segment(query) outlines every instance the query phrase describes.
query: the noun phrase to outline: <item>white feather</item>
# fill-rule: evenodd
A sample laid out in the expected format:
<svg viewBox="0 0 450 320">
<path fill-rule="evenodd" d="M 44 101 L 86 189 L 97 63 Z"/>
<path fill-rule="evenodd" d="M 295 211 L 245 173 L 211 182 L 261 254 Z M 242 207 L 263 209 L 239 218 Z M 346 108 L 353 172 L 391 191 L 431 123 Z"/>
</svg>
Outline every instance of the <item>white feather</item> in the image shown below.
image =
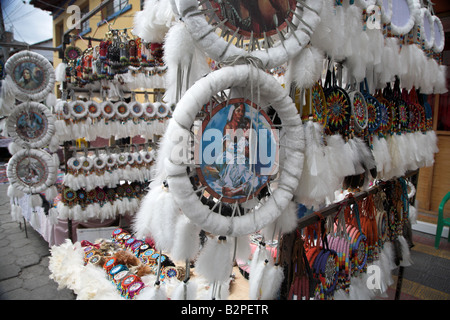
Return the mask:
<svg viewBox="0 0 450 320">
<path fill-rule="evenodd" d="M 41 224 L 40 217 L 38 211 L 33 211 L 31 214 L 30 223 L 34 228 L 36 230 L 40 230 L 41 226 Z"/>
<path fill-rule="evenodd" d="M 385 179 L 390 179 L 394 177 L 399 177 L 403 175 L 405 171 L 405 164 L 403 156 L 399 148 L 398 135 L 394 134 L 395 135 L 388 136 L 387 140 L 389 153 L 391 158 L 391 169 L 389 172 L 385 172 Z"/>
<path fill-rule="evenodd" d="M 418 211 L 416 207 L 412 205 L 410 205 L 409 208 L 409 215 L 408 217 L 411 224 L 417 224 L 417 219 Z"/>
<path fill-rule="evenodd" d="M 74 244 L 67 238 L 66 241 L 58 246 L 52 246 L 50 250 L 51 254 L 49 260 L 50 279 L 54 280 L 58 285 L 58 289 L 68 288 L 76 292 L 81 289 L 80 280 L 80 275 L 84 267 L 84 253 L 79 242 Z"/>
<path fill-rule="evenodd" d="M 371 170 L 376 168 L 376 163 L 373 155 L 367 144 L 360 138 L 359 137 L 355 137 L 351 140 L 355 141 L 358 147 L 359 153 L 361 155 L 361 159 L 363 166 L 366 170 Z"/>
<path fill-rule="evenodd" d="M 255 249 L 250 265 L 249 288 L 249 298 L 253 300 L 258 300 L 260 297 L 260 292 L 263 280 L 264 274 L 268 264 L 273 261 L 268 251 L 265 246 L 260 245 Z"/>
<path fill-rule="evenodd" d="M 291 60 L 288 67 L 286 76 L 287 80 L 287 83 L 295 83 L 297 88 L 308 88 L 314 85 L 320 78 L 322 71 L 323 62 L 324 56 L 323 51 L 319 49 L 312 46 L 308 46 L 299 53 L 298 56 Z"/>
<path fill-rule="evenodd" d="M 38 194 L 33 194 L 31 197 L 31 207 L 34 208 L 38 208 L 42 207 L 43 202 L 41 196 Z"/>
<path fill-rule="evenodd" d="M 380 175 L 380 176 L 384 176 L 384 172 L 389 172 L 391 169 L 391 160 L 386 139 L 382 137 L 375 137 L 373 140 L 373 150 L 372 148 L 374 158 L 376 163 L 377 170 Z"/>
<path fill-rule="evenodd" d="M 445 65 L 439 65 L 438 70 L 435 87 L 434 88 L 434 92 L 438 94 L 443 94 L 448 92 L 447 87 L 447 66 Z"/>
<path fill-rule="evenodd" d="M 87 264 L 79 274 L 78 287 L 75 292 L 78 300 L 124 300 L 125 298 L 121 296 L 119 291 L 112 281 L 108 280 L 105 276 L 105 272 L 100 268 L 91 264 Z"/>
<path fill-rule="evenodd" d="M 23 191 L 20 190 L 14 187 L 15 186 L 11 184 L 8 186 L 7 193 L 8 197 L 12 198 L 11 199 L 17 198 L 22 198 L 24 195 Z"/>
<path fill-rule="evenodd" d="M 69 215 L 69 210 L 68 206 L 64 205 L 64 204 L 61 200 L 57 205 L 58 217 L 61 219 L 66 219 L 70 218 Z"/>
<path fill-rule="evenodd" d="M 340 134 L 336 134 L 332 135 L 327 135 L 326 138 L 327 145 L 325 150 L 326 150 L 329 165 L 336 174 L 339 180 L 339 185 L 342 185 L 343 178 L 347 176 L 355 175 L 355 168 L 352 161 L 347 161 L 352 158 L 349 157 L 350 147 L 344 140 Z"/>
<path fill-rule="evenodd" d="M 251 255 L 250 237 L 247 235 L 238 237 L 235 238 L 236 244 L 236 253 L 235 258 L 240 261 L 247 262 L 249 259 Z"/>
<path fill-rule="evenodd" d="M 50 152 L 56 153 L 59 147 L 59 139 L 58 135 L 55 134 L 51 139 L 49 143 L 49 148 Z"/>
<path fill-rule="evenodd" d="M 282 267 L 269 264 L 269 265 L 265 272 L 261 288 L 261 293 L 260 300 L 271 300 L 276 299 L 279 290 L 284 279 L 284 272 Z"/>
<path fill-rule="evenodd" d="M 289 233 L 297 228 L 297 211 L 298 207 L 297 202 L 291 201 L 285 210 L 281 214 L 274 222 L 270 224 L 262 230 L 261 229 L 261 234 L 263 234 L 265 239 L 277 239 L 280 233 L 281 234 Z"/>
<path fill-rule="evenodd" d="M 334 300 L 349 300 L 349 294 L 342 289 L 339 289 L 335 291 L 333 297 Z"/>
<path fill-rule="evenodd" d="M 346 144 L 348 147 L 348 157 L 351 162 L 352 162 L 355 169 L 355 174 L 361 174 L 365 171 L 362 165 L 361 156 L 359 152 L 358 146 L 354 139 L 349 139 L 347 143 Z"/>
<path fill-rule="evenodd" d="M 179 211 L 175 204 L 171 194 L 160 186 L 153 187 L 142 201 L 133 221 L 133 228 L 138 238 L 149 236 L 153 238 L 158 249 L 170 251 L 173 245 L 174 234 L 176 219 Z"/>
<path fill-rule="evenodd" d="M 183 281 L 179 283 L 179 284 L 174 290 L 171 296 L 171 300 L 195 300 L 197 296 L 197 292 L 198 288 L 197 284 L 195 281 L 189 280 L 187 283 Z"/>
<path fill-rule="evenodd" d="M 66 70 L 67 64 L 63 62 L 61 63 L 59 63 L 55 70 L 55 81 L 59 82 L 63 82 L 65 80 L 66 74 Z"/>
<path fill-rule="evenodd" d="M 393 261 L 392 255 L 393 257 L 392 244 L 388 241 L 380 251 L 378 263 L 377 265 L 380 267 L 381 273 L 380 286 L 381 284 L 381 292 L 384 293 L 390 285 L 394 283 L 392 276 L 392 270 L 396 267 Z"/>
<path fill-rule="evenodd" d="M 324 202 L 327 197 L 331 197 L 334 193 L 336 187 L 334 183 L 330 183 L 330 180 L 334 182 L 336 177 L 333 174 L 328 164 L 328 158 L 326 157 L 325 148 L 323 142 L 323 127 L 318 123 L 312 121 L 308 121 L 305 126 L 305 131 L 306 145 L 304 166 L 302 174 L 299 180 L 299 184 L 294 194 L 296 201 L 305 205 L 310 206 L 319 205 Z"/>
<path fill-rule="evenodd" d="M 200 298 L 202 300 L 212 300 L 210 299 L 219 300 L 227 300 L 229 296 L 229 292 L 230 282 L 228 278 L 226 281 L 215 283 L 217 284 L 211 285 L 209 287 L 203 294 Z"/>
<path fill-rule="evenodd" d="M 355 276 L 357 277 L 351 277 L 351 281 L 349 295 L 350 300 L 369 300 L 373 298 L 374 296 L 373 292 L 370 291 L 367 287 L 366 280 L 362 277 Z"/>
<path fill-rule="evenodd" d="M 164 99 L 169 105 L 177 102 L 177 93 L 181 97 L 187 89 L 199 79 L 210 71 L 205 54 L 196 47 L 191 35 L 183 22 L 179 21 L 168 31 L 164 44 L 164 53 L 163 60 L 168 69 L 166 76 L 166 91 Z M 182 83 L 179 83 L 178 78 L 181 78 Z"/>
<path fill-rule="evenodd" d="M 11 205 L 11 217 L 12 221 L 19 222 L 21 222 L 22 216 L 22 210 L 20 206 L 13 203 Z"/>
<path fill-rule="evenodd" d="M 58 223 L 58 213 L 57 209 L 53 207 L 54 208 L 50 208 L 49 211 L 48 218 L 51 224 L 53 225 L 57 225 Z"/>
<path fill-rule="evenodd" d="M 45 193 L 45 197 L 47 201 L 51 201 L 58 196 L 58 191 L 55 185 L 52 186 L 46 189 Z"/>
<path fill-rule="evenodd" d="M 5 79 L 3 80 L 2 81 L 0 89 L 0 114 L 4 115 L 5 116 L 9 116 L 12 111 L 15 104 L 15 98 L 14 91 L 13 86 L 14 88 L 14 83 L 11 77 L 11 75 L 6 75 Z"/>
<path fill-rule="evenodd" d="M 172 22 L 174 21 L 174 14 L 170 2 L 166 0 L 146 0 L 144 4 L 143 10 L 136 13 L 134 19 L 133 33 L 148 42 L 153 43 L 163 43 L 165 35 L 168 31 Z"/>
<path fill-rule="evenodd" d="M 23 149 L 23 148 L 16 143 L 12 141 L 8 144 L 8 150 L 11 155 L 13 155 L 19 151 Z"/>
<path fill-rule="evenodd" d="M 52 93 L 49 93 L 46 98 L 45 102 L 47 107 L 51 108 L 55 106 L 57 101 L 57 100 L 56 96 Z"/>
<path fill-rule="evenodd" d="M 400 265 L 404 267 L 411 266 L 412 264 L 411 256 L 410 253 L 410 249 L 406 240 L 401 234 L 398 238 L 399 241 L 401 245 L 401 253 L 402 251 L 401 261 Z"/>
<path fill-rule="evenodd" d="M 343 44 L 346 43 L 347 38 L 345 24 L 345 14 L 343 6 L 335 6 L 333 0 L 326 0 L 321 11 L 320 16 L 321 19 L 314 32 L 311 36 L 311 41 L 312 45 L 326 52 L 330 56 L 339 59 L 344 58 L 345 52 Z"/>
</svg>

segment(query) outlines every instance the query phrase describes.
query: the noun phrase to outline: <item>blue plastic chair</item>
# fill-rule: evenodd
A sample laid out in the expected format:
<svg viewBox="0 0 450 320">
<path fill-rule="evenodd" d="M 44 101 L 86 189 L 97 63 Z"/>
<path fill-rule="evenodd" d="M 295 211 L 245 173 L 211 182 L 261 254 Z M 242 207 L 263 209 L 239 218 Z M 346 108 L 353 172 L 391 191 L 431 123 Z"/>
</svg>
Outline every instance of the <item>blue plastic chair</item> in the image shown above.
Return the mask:
<svg viewBox="0 0 450 320">
<path fill-rule="evenodd" d="M 435 239 L 435 248 L 437 249 L 439 248 L 440 240 L 444 226 L 449 226 L 450 228 L 450 218 L 444 218 L 443 214 L 444 210 L 444 207 L 446 203 L 450 198 L 450 192 L 448 192 L 444 197 L 441 202 L 439 207 L 437 227 Z M 450 233 L 448 237 L 448 242 L 450 242 Z"/>
</svg>

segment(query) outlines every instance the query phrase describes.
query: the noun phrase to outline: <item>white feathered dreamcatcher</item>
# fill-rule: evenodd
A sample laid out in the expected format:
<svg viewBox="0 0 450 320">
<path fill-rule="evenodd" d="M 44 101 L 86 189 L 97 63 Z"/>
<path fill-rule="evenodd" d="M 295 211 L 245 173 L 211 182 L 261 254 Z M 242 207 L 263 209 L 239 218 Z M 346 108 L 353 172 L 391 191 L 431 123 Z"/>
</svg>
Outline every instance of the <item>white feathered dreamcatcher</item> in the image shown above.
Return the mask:
<svg viewBox="0 0 450 320">
<path fill-rule="evenodd" d="M 292 231 L 296 226 L 296 205 L 291 201 L 302 171 L 304 141 L 301 120 L 287 90 L 283 89 L 273 77 L 249 64 L 244 64 L 220 69 L 197 81 L 183 96 L 177 105 L 164 136 L 158 154 L 154 179 L 133 224 L 138 237 L 149 235 L 154 239 L 157 249 L 167 251 L 177 261 L 188 261 L 197 257 L 196 271 L 214 285 L 215 290 L 219 290 L 229 279 L 234 257 L 248 254 L 248 235 L 270 226 L 271 230 L 276 230 L 276 234 Z M 258 187 L 242 194 L 239 199 L 233 200 L 225 192 L 214 197 L 211 186 L 207 180 L 199 178 L 200 167 L 186 150 L 192 150 L 191 144 L 194 130 L 200 127 L 198 114 L 218 114 L 223 106 L 233 106 L 226 110 L 225 119 L 230 121 L 239 108 L 235 101 L 247 103 L 246 115 L 250 120 L 248 126 L 256 129 L 260 122 L 253 117 L 262 114 L 270 105 L 274 108 L 282 122 L 281 141 L 279 153 L 280 157 L 273 162 L 276 170 L 269 173 L 265 182 L 259 185 L 268 191 L 264 195 Z M 199 230 L 204 230 L 211 236 L 199 254 Z M 282 274 L 282 269 L 272 263 L 272 267 Z M 255 181 L 247 175 L 247 183 Z M 212 292 L 212 296 L 216 297 L 217 293 Z M 180 160 L 180 153 L 185 157 Z M 249 171 L 250 175 L 256 171 Z M 218 120 L 211 117 L 212 121 Z"/>
</svg>

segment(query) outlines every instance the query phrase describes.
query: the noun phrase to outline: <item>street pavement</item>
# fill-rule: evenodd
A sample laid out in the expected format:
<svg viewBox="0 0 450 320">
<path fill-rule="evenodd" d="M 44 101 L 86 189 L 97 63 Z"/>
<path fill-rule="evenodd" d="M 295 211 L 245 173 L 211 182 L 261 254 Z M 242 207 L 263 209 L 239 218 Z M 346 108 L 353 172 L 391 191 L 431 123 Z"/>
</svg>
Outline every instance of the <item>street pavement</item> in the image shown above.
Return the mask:
<svg viewBox="0 0 450 320">
<path fill-rule="evenodd" d="M 58 284 L 49 278 L 50 272 L 48 267 L 50 254 L 50 249 L 48 244 L 37 231 L 27 224 L 25 233 L 25 224 L 12 221 L 10 213 L 10 202 L 7 193 L 8 184 L 0 184 L 0 300 L 74 300 L 76 297 L 71 290 L 67 289 L 58 290 Z"/>
</svg>

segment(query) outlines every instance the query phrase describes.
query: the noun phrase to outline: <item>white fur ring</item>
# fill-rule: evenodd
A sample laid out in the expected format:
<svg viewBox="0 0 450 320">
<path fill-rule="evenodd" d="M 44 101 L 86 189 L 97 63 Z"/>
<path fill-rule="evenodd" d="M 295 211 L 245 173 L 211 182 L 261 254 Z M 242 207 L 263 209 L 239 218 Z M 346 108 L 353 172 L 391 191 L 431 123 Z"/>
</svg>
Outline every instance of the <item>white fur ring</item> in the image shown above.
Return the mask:
<svg viewBox="0 0 450 320">
<path fill-rule="evenodd" d="M 392 0 L 377 0 L 377 5 L 380 7 L 381 11 L 381 19 L 382 23 L 387 24 L 388 24 L 391 22 L 392 14 Z"/>
<path fill-rule="evenodd" d="M 418 18 L 420 14 L 420 5 L 418 0 L 392 0 L 392 13 L 390 25 L 391 30 L 394 35 L 405 35 L 409 33 L 414 26 L 415 22 Z"/>
<path fill-rule="evenodd" d="M 21 104 L 15 108 L 7 120 L 7 128 L 9 134 L 15 143 L 22 147 L 39 148 L 47 146 L 55 133 L 54 117 L 50 110 L 45 105 L 35 102 L 27 102 Z"/>
<path fill-rule="evenodd" d="M 13 84 L 12 88 L 17 99 L 24 101 L 32 100 L 35 101 L 41 101 L 45 99 L 54 89 L 55 77 L 54 69 L 48 60 L 43 56 L 37 53 L 28 50 L 24 50 L 15 54 L 7 60 L 5 67 L 5 71 L 7 75 L 7 81 L 12 81 Z"/>
<path fill-rule="evenodd" d="M 11 185 L 24 192 L 33 194 L 43 192 L 52 186 L 53 186 L 56 180 L 58 167 L 51 155 L 42 149 L 23 149 L 14 154 L 8 162 L 7 175 Z"/>
<path fill-rule="evenodd" d="M 301 120 L 294 103 L 290 97 L 287 90 L 283 89 L 275 79 L 263 71 L 249 65 L 239 65 L 232 67 L 225 67 L 216 71 L 197 81 L 183 96 L 176 107 L 165 134 L 163 148 L 170 153 L 164 161 L 164 168 L 169 189 L 177 205 L 190 220 L 204 230 L 217 235 L 234 236 L 248 235 L 262 229 L 279 217 L 289 204 L 297 187 L 302 172 L 304 159 L 304 133 Z M 278 145 L 280 154 L 287 154 L 281 164 L 277 162 L 278 176 L 276 185 L 268 183 L 271 193 L 260 203 L 243 202 L 249 210 L 242 215 L 238 208 L 238 201 L 229 205 L 234 208 L 230 216 L 221 215 L 202 202 L 198 195 L 198 189 L 194 190 L 188 172 L 188 167 L 192 167 L 192 163 L 188 163 L 180 158 L 180 150 L 190 150 L 191 144 L 191 129 L 196 121 L 197 114 L 218 92 L 229 89 L 233 98 L 238 96 L 243 100 L 256 98 L 256 91 L 260 93 L 259 105 L 271 105 L 281 120 L 283 136 L 283 143 Z M 215 200 L 218 207 L 222 203 L 221 198 Z M 234 111 L 229 111 L 232 115 L 223 117 L 233 119 Z M 194 164 L 197 170 L 200 165 Z M 236 169 L 231 165 L 232 170 Z"/>
</svg>

